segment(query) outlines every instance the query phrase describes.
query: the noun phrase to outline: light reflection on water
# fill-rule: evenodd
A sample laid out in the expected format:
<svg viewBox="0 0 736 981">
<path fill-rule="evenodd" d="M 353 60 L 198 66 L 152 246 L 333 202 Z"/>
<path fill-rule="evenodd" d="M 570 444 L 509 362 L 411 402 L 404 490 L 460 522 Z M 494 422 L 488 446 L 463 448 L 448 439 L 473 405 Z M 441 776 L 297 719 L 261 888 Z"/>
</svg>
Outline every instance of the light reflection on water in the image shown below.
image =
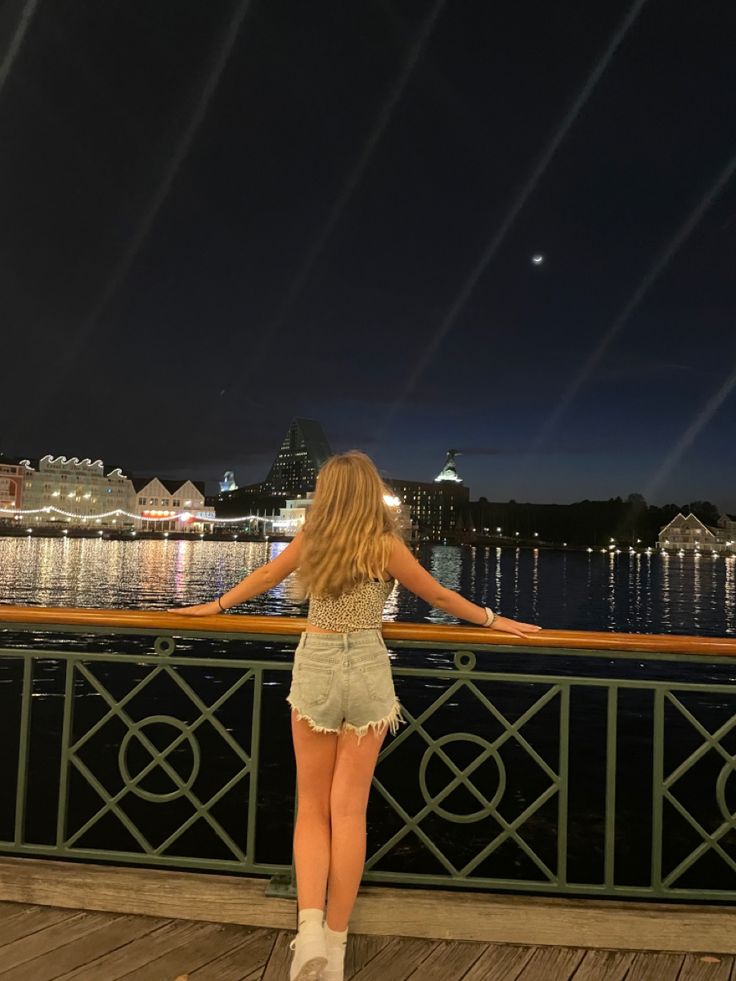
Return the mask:
<svg viewBox="0 0 736 981">
<path fill-rule="evenodd" d="M 586 553 L 582 552 L 438 545 L 423 547 L 419 558 L 441 583 L 509 616 L 556 628 L 732 636 L 736 631 L 736 558 Z M 126 541 L 0 538 L 0 602 L 52 606 L 160 609 L 209 601 L 286 547 L 283 543 L 179 541 Z M 299 616 L 307 613 L 292 576 L 269 593 L 245 603 L 238 612 Z M 430 607 L 398 585 L 387 600 L 385 619 L 415 622 L 453 623 L 450 615 Z"/>
</svg>

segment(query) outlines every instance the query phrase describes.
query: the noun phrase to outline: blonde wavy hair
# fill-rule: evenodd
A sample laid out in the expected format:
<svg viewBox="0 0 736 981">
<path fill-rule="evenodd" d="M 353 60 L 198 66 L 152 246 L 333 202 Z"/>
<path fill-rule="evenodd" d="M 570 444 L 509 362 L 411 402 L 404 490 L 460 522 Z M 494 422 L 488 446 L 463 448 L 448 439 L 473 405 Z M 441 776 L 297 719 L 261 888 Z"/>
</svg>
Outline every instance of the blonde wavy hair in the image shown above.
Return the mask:
<svg viewBox="0 0 736 981">
<path fill-rule="evenodd" d="M 393 542 L 398 536 L 395 514 L 383 498 L 393 494 L 382 480 L 373 462 L 362 452 L 352 450 L 332 457 L 324 464 L 319 473 L 314 501 L 309 510 L 304 525 L 298 577 L 300 591 L 304 595 L 337 597 L 349 591 L 361 581 L 384 578 Z"/>
</svg>

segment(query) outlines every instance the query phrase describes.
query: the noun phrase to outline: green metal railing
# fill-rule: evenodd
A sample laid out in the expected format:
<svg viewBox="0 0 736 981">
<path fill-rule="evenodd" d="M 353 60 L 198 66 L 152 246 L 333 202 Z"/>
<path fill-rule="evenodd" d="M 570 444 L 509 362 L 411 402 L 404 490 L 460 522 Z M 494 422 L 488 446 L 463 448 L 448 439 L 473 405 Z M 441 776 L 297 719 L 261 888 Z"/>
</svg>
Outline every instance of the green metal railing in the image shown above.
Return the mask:
<svg viewBox="0 0 736 981">
<path fill-rule="evenodd" d="M 635 638 L 623 643 L 611 634 L 607 651 L 599 635 L 578 635 L 572 648 L 546 633 L 529 642 L 467 643 L 480 632 L 393 625 L 386 633 L 407 725 L 383 744 L 370 809 L 366 881 L 583 895 L 736 900 L 736 708 L 736 649 L 724 641 L 711 659 L 697 654 L 698 639 L 690 639 L 684 653 L 637 651 Z M 0 852 L 288 877 L 294 798 L 286 694 L 298 621 L 234 616 L 199 624 L 174 617 L 170 630 L 127 622 L 55 622 L 52 610 L 43 622 L 0 607 L 0 645 L 0 725 L 5 747 L 0 808 Z M 432 651 L 434 667 L 408 666 L 415 650 Z M 209 655 L 214 637 L 225 653 Z"/>
</svg>

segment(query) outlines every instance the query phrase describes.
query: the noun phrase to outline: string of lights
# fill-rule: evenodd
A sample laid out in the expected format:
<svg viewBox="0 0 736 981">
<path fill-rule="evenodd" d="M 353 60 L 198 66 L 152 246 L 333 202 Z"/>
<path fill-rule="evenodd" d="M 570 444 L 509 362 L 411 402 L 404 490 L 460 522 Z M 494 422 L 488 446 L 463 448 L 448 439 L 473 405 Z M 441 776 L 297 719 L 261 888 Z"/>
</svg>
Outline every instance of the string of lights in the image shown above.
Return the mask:
<svg viewBox="0 0 736 981">
<path fill-rule="evenodd" d="M 91 521 L 100 520 L 104 518 L 122 516 L 141 522 L 159 522 L 177 520 L 185 523 L 195 520 L 203 523 L 222 524 L 231 524 L 239 522 L 270 520 L 263 516 L 249 515 L 228 518 L 211 516 L 203 517 L 191 512 L 176 512 L 146 515 L 137 514 L 118 509 L 97 514 L 87 515 L 76 514 L 53 506 L 48 506 L 37 509 L 0 509 L 0 516 L 7 516 L 18 517 L 48 513 L 52 512 L 76 521 Z"/>
</svg>

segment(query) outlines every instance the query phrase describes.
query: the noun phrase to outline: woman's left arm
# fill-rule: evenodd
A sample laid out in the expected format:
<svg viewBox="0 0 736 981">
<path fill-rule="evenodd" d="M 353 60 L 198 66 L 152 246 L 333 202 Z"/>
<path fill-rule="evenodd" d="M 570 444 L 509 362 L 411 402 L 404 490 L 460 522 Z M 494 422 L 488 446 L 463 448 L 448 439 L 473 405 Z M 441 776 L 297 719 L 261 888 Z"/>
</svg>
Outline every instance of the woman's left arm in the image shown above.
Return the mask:
<svg viewBox="0 0 736 981">
<path fill-rule="evenodd" d="M 181 608 L 172 608 L 167 612 L 198 616 L 217 615 L 273 588 L 281 582 L 299 566 L 302 533 L 300 530 L 292 541 L 275 559 L 256 569 L 238 584 L 226 592 L 217 600 L 202 604 Z"/>
</svg>

